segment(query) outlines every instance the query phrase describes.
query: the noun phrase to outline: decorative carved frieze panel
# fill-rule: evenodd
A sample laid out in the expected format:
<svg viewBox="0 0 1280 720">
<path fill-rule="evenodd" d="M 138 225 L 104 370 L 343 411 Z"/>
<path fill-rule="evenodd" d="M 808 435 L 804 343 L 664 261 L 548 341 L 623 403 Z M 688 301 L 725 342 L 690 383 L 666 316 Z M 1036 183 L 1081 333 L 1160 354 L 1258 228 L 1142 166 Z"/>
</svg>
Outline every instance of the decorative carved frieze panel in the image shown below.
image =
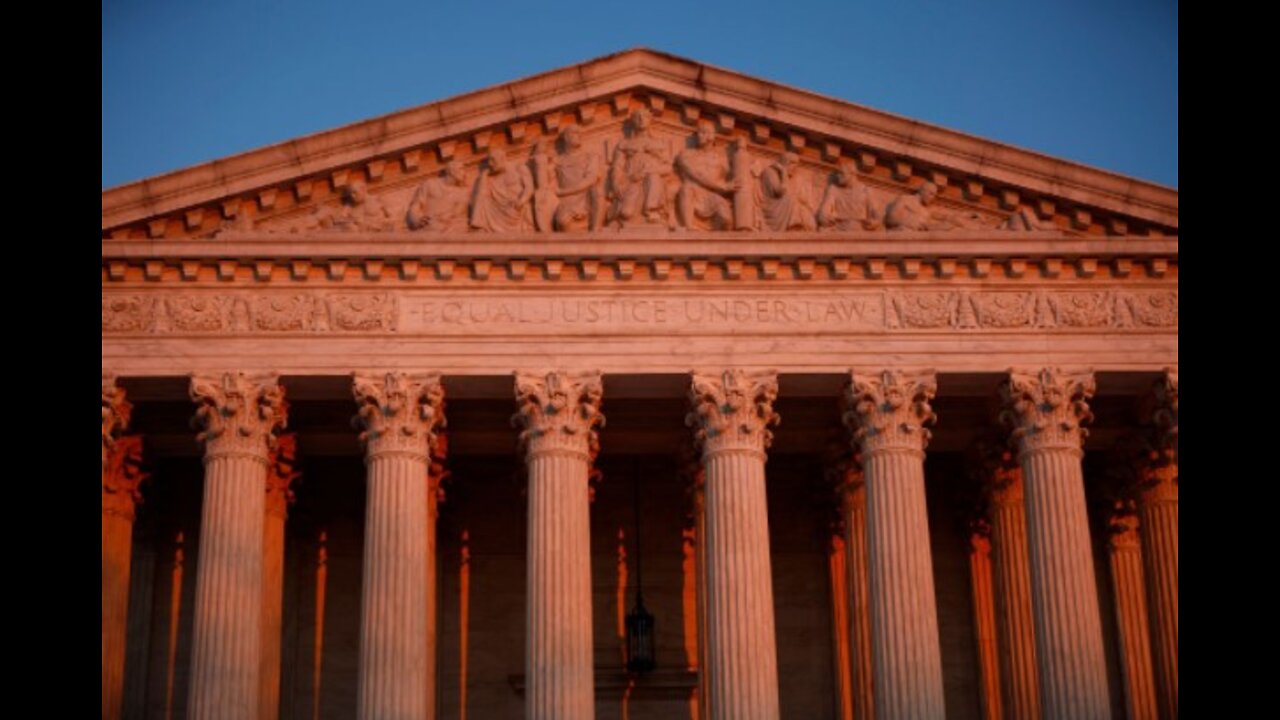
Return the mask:
<svg viewBox="0 0 1280 720">
<path fill-rule="evenodd" d="M 479 132 L 467 143 L 440 141 L 435 153 L 419 147 L 398 166 L 378 159 L 376 178 L 368 168 L 335 170 L 327 182 L 302 177 L 284 188 L 259 191 L 255 202 L 222 201 L 205 213 L 198 208 L 172 223 L 154 219 L 141 234 L 154 238 L 179 236 L 224 238 L 246 233 L 335 233 L 413 231 L 425 233 L 552 232 L 636 228 L 740 232 L 971 230 L 1081 234 L 1092 226 L 1092 214 L 1080 208 L 1042 217 L 1027 198 L 987 189 L 982 181 L 950 182 L 946 173 L 930 172 L 905 158 L 877 164 L 874 152 L 829 141 L 806 150 L 805 133 L 789 132 L 780 144 L 723 114 L 719 124 L 694 116 L 655 115 L 639 99 L 623 101 L 615 120 L 550 126 L 544 132 L 522 120 L 512 122 L 513 133 Z M 123 239 L 132 233 L 119 227 L 110 236 Z M 421 162 L 439 155 L 439 164 Z"/>
<path fill-rule="evenodd" d="M 170 293 L 102 293 L 102 333 L 112 335 L 257 335 L 313 333 L 436 334 L 459 335 L 517 331 L 523 334 L 593 332 L 605 329 L 627 332 L 746 332 L 750 331 L 876 333 L 1011 331 L 1055 332 L 1177 330 L 1177 290 L 1048 290 L 1026 291 L 984 290 L 918 291 L 894 289 L 881 291 L 832 291 L 679 293 L 651 291 L 562 295 L 548 292 L 527 292 L 516 295 L 478 291 L 441 294 L 418 291 L 346 293 L 249 291 Z"/>
</svg>

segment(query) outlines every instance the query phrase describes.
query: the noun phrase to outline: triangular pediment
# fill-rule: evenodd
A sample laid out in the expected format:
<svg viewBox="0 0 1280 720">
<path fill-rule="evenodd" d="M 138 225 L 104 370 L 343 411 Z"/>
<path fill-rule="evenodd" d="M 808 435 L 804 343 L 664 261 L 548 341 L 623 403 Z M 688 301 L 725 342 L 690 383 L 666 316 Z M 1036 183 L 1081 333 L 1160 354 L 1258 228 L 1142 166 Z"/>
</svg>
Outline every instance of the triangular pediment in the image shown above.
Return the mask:
<svg viewBox="0 0 1280 720">
<path fill-rule="evenodd" d="M 193 238 L 242 233 L 335 232 L 347 230 L 398 232 L 544 232 L 642 226 L 671 230 L 877 231 L 883 229 L 1049 231 L 1085 235 L 1177 235 L 1178 191 L 641 48 L 105 190 L 102 199 L 102 239 Z M 563 137 L 572 128 L 578 137 L 570 148 Z"/>
</svg>

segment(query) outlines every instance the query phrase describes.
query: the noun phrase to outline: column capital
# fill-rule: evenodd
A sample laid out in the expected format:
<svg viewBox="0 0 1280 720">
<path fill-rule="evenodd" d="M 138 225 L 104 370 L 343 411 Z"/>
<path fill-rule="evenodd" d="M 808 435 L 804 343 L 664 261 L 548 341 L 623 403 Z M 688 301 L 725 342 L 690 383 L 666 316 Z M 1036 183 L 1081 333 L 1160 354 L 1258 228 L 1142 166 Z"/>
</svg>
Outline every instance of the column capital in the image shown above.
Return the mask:
<svg viewBox="0 0 1280 720">
<path fill-rule="evenodd" d="M 1093 419 L 1087 402 L 1097 389 L 1092 371 L 1065 372 L 1059 368 L 1047 367 L 1035 370 L 1012 369 L 1007 380 L 1000 385 L 1001 399 L 1004 405 L 1001 415 L 1001 420 L 1012 429 L 1011 438 L 1017 445 L 1020 455 L 1047 449 L 1069 450 L 1079 454 L 1088 431 L 1082 426 Z"/>
<path fill-rule="evenodd" d="M 1132 499 L 1120 499 L 1115 501 L 1107 519 L 1107 539 L 1109 547 L 1114 550 L 1136 550 L 1140 549 L 1139 525 L 1136 511 Z"/>
<path fill-rule="evenodd" d="M 865 474 L 858 455 L 852 451 L 848 442 L 840 439 L 829 443 L 824 453 L 824 461 L 823 470 L 826 488 L 830 490 L 831 510 L 828 521 L 832 535 L 843 536 L 846 529 L 846 515 L 859 505 L 865 505 Z"/>
<path fill-rule="evenodd" d="M 204 443 L 206 460 L 213 457 L 234 455 L 251 457 L 266 464 L 275 441 L 275 434 L 284 427 L 287 416 L 284 388 L 279 384 L 279 376 L 274 373 L 249 374 L 241 372 L 227 372 L 217 375 L 191 374 L 189 396 L 199 405 L 192 423 L 199 431 L 197 441 Z"/>
<path fill-rule="evenodd" d="M 864 489 L 865 477 L 860 455 L 850 445 L 847 441 L 833 439 L 827 446 L 824 452 L 824 476 L 829 486 L 835 494 L 838 505 L 843 506 L 852 500 L 852 496 Z"/>
<path fill-rule="evenodd" d="M 106 473 L 112 446 L 129 424 L 132 406 L 125 398 L 125 391 L 117 385 L 117 375 L 103 372 L 102 377 L 102 468 Z"/>
<path fill-rule="evenodd" d="M 444 388 L 439 374 L 394 372 L 378 375 L 353 373 L 353 395 L 359 410 L 352 423 L 361 430 L 360 440 L 366 447 L 366 460 L 388 454 L 404 454 L 425 460 L 429 458 L 445 425 Z"/>
<path fill-rule="evenodd" d="M 297 437 L 296 433 L 288 433 L 279 435 L 272 451 L 268 468 L 266 487 L 266 514 L 283 519 L 287 517 L 287 507 L 294 502 L 294 494 L 290 488 L 291 482 L 301 474 L 296 469 Z"/>
<path fill-rule="evenodd" d="M 149 475 L 142 471 L 142 457 L 143 451 L 141 435 L 119 436 L 113 443 L 107 458 L 106 467 L 102 477 L 102 514 L 116 515 L 133 522 L 136 504 L 141 501 L 140 484 Z"/>
<path fill-rule="evenodd" d="M 691 383 L 688 395 L 689 410 L 684 423 L 693 430 L 694 438 L 704 457 L 714 453 L 733 450 L 754 452 L 762 456 L 772 442 L 772 427 L 778 424 L 780 417 L 772 408 L 778 393 L 777 372 L 772 370 L 749 372 L 738 368 L 712 372 L 694 371 L 691 375 Z"/>
<path fill-rule="evenodd" d="M 512 418 L 512 424 L 520 429 L 519 444 L 529 458 L 542 454 L 563 453 L 581 455 L 592 461 L 599 451 L 598 430 L 606 420 L 600 409 L 603 392 L 602 377 L 600 371 L 572 372 L 518 372 L 514 376 L 517 411 Z"/>
<path fill-rule="evenodd" d="M 849 384 L 845 387 L 843 422 L 851 430 L 853 441 L 865 455 L 887 451 L 905 451 L 922 455 L 930 437 L 930 432 L 925 426 L 937 420 L 930 404 L 936 393 L 936 374 L 933 370 L 913 371 L 884 370 L 878 373 L 866 373 L 851 371 Z"/>
<path fill-rule="evenodd" d="M 687 439 L 680 444 L 678 472 L 684 487 L 687 513 L 686 517 L 696 526 L 698 518 L 702 515 L 705 507 L 705 485 L 706 477 L 705 466 L 697 449 L 691 439 Z"/>
<path fill-rule="evenodd" d="M 980 485 L 986 501 L 993 507 L 1021 506 L 1024 498 L 1021 468 L 1013 451 L 1007 444 L 988 437 L 981 437 L 970 446 L 969 459 L 971 472 Z"/>
<path fill-rule="evenodd" d="M 1163 464 L 1176 464 L 1178 444 L 1178 368 L 1166 368 L 1159 379 L 1153 383 L 1152 392 L 1153 405 L 1151 413 L 1151 419 L 1154 425 L 1153 444 L 1159 455 L 1158 460 Z"/>
</svg>

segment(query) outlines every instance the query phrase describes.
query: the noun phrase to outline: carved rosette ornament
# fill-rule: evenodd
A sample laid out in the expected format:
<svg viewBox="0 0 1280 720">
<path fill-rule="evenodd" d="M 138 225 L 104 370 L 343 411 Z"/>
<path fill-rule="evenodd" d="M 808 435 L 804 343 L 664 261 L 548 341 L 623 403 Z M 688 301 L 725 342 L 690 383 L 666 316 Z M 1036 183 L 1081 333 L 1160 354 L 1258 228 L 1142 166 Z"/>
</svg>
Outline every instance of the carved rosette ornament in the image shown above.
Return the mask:
<svg viewBox="0 0 1280 720">
<path fill-rule="evenodd" d="M 357 373 L 353 375 L 353 394 L 359 410 L 353 422 L 361 429 L 360 440 L 366 447 L 366 462 L 375 457 L 390 454 L 407 454 L 427 460 L 438 436 L 444 427 L 444 390 L 439 374 L 410 374 L 393 372 L 380 376 L 366 375 Z"/>
<path fill-rule="evenodd" d="M 296 433 L 287 433 L 277 437 L 268 468 L 266 491 L 266 514 L 283 519 L 287 517 L 287 507 L 293 503 L 295 498 L 290 486 L 293 480 L 301 474 L 296 470 L 297 438 Z"/>
<path fill-rule="evenodd" d="M 1069 450 L 1079 455 L 1088 430 L 1082 426 L 1093 419 L 1087 403 L 1096 390 L 1096 383 L 1091 372 L 1065 372 L 1056 368 L 1044 368 L 1037 371 L 1012 370 L 1008 380 L 999 387 L 1005 407 L 1001 414 L 1002 421 L 1011 427 L 1011 439 L 1019 448 L 1020 456 L 1043 450 Z"/>
<path fill-rule="evenodd" d="M 907 372 L 892 370 L 886 370 L 876 375 L 867 375 L 854 372 L 845 392 L 846 410 L 842 419 L 853 434 L 853 439 L 865 454 L 889 451 L 912 452 L 922 455 L 930 437 L 930 431 L 924 426 L 937 420 L 930 405 L 937 387 L 934 371 Z"/>
<path fill-rule="evenodd" d="M 106 472 L 112 446 L 123 433 L 129 422 L 132 406 L 125 398 L 125 391 L 117 385 L 116 375 L 102 373 L 102 448 L 102 471 Z"/>
<path fill-rule="evenodd" d="M 559 453 L 579 455 L 591 462 L 598 452 L 598 429 L 604 425 L 605 419 L 600 409 L 603 392 L 602 377 L 599 371 L 573 373 L 552 371 L 545 373 L 516 372 L 515 377 L 515 395 L 518 411 L 512 418 L 512 424 L 520 429 L 519 444 L 529 458 L 548 453 Z"/>
<path fill-rule="evenodd" d="M 205 460 L 230 456 L 250 457 L 267 464 L 276 439 L 275 434 L 285 426 L 287 411 L 283 390 L 277 374 L 249 374 L 229 371 L 218 376 L 192 375 L 190 379 L 190 398 L 199 405 L 193 421 L 198 430 L 197 440 L 205 445 Z"/>
<path fill-rule="evenodd" d="M 750 372 L 739 369 L 730 369 L 717 373 L 693 373 L 689 395 L 690 410 L 686 416 L 686 425 L 693 429 L 695 438 L 705 458 L 723 451 L 742 451 L 758 453 L 762 459 L 772 440 L 772 427 L 779 423 L 781 417 L 772 409 L 778 393 L 777 373 L 773 370 Z"/>
</svg>

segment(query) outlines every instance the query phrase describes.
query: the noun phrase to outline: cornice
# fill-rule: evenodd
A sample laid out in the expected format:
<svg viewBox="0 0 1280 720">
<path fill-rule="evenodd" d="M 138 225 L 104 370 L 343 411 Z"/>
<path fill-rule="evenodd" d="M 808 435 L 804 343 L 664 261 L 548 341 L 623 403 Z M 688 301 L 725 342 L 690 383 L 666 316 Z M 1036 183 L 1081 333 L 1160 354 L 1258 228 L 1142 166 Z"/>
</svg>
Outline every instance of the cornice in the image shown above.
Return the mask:
<svg viewBox="0 0 1280 720">
<path fill-rule="evenodd" d="M 243 276 L 259 281 L 341 280 L 349 276 L 378 281 L 434 279 L 586 280 L 676 279 L 771 280 L 919 279 L 998 278 L 1020 279 L 1177 278 L 1178 238 L 1095 238 L 1046 233 L 935 232 L 867 233 L 670 233 L 605 231 L 592 233 L 449 235 L 426 238 L 410 233 L 241 233 L 221 240 L 114 240 L 102 242 L 102 280 L 104 285 L 124 280 L 169 283 L 209 280 L 227 281 Z"/>
</svg>

